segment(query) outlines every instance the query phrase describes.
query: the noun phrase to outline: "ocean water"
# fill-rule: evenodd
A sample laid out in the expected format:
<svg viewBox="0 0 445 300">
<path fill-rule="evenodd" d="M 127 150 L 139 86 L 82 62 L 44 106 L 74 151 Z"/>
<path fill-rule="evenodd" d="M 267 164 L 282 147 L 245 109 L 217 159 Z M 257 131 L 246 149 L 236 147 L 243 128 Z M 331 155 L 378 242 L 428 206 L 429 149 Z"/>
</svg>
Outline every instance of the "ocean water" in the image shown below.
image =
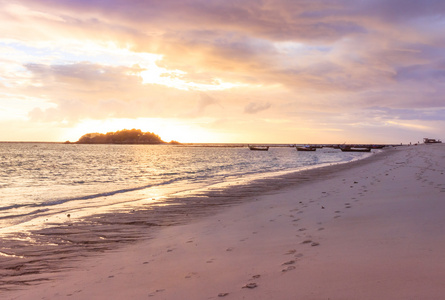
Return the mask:
<svg viewBox="0 0 445 300">
<path fill-rule="evenodd" d="M 330 164 L 347 162 L 366 157 L 370 153 L 345 153 L 335 149 L 319 149 L 314 152 L 299 152 L 293 147 L 272 147 L 267 151 L 252 151 L 245 147 L 218 147 L 155 145 L 77 145 L 30 143 L 0 143 L 0 234 L 23 230 L 27 225 L 35 229 L 35 224 L 45 224 L 37 220 L 50 220 L 62 214 L 83 217 L 100 213 L 117 211 L 121 212 L 126 209 L 137 210 L 141 203 L 146 207 L 148 199 L 154 204 L 159 205 L 168 198 L 174 197 L 182 193 L 192 194 L 216 186 L 232 185 L 261 177 L 265 177 Z"/>
</svg>

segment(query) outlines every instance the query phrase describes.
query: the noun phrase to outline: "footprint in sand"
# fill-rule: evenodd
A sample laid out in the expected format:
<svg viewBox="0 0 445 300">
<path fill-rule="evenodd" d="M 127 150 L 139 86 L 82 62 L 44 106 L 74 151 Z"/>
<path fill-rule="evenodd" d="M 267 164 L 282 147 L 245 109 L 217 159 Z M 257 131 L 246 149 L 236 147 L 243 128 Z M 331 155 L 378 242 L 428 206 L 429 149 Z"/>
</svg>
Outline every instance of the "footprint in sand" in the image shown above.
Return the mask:
<svg viewBox="0 0 445 300">
<path fill-rule="evenodd" d="M 79 293 L 83 291 L 81 290 L 77 290 L 72 293 L 65 295 L 70 297 L 71 296 L 73 296 L 73 294 Z"/>
<path fill-rule="evenodd" d="M 282 272 L 287 272 L 293 270 L 297 269 L 296 268 L 295 266 L 288 266 L 287 268 L 282 270 Z"/>
<path fill-rule="evenodd" d="M 310 244 L 312 246 L 317 246 L 321 245 L 317 242 L 313 242 L 312 240 L 306 240 L 301 243 L 303 244 Z"/>
<path fill-rule="evenodd" d="M 185 277 L 187 279 L 189 279 L 197 275 L 199 273 L 193 272 L 188 273 Z"/>
<path fill-rule="evenodd" d="M 257 287 L 257 284 L 253 282 L 251 283 L 249 283 L 243 286 L 242 288 L 245 288 L 252 289 Z"/>
</svg>

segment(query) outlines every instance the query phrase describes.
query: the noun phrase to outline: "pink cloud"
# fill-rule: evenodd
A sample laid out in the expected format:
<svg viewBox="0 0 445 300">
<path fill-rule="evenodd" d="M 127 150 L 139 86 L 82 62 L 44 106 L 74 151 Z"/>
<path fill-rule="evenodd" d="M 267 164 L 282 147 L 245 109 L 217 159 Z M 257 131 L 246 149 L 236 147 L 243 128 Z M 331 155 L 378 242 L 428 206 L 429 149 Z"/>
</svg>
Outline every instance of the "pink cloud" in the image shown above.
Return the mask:
<svg viewBox="0 0 445 300">
<path fill-rule="evenodd" d="M 110 67 L 93 62 L 55 63 L 49 64 L 38 61 L 27 61 L 24 65 L 30 76 L 31 85 L 19 87 L 21 93 L 49 99 L 57 107 L 46 110 L 36 109 L 29 114 L 33 120 L 61 120 L 73 122 L 82 118 L 161 116 L 201 117 L 206 116 L 225 118 L 229 115 L 235 117 L 265 111 L 278 119 L 282 117 L 301 118 L 304 113 L 311 112 L 320 119 L 346 124 L 362 111 L 362 120 L 375 121 L 375 115 L 370 112 L 369 107 L 382 107 L 387 113 L 381 117 L 407 118 L 416 115 L 417 110 L 443 107 L 442 96 L 445 92 L 443 50 L 444 42 L 442 17 L 445 12 L 445 4 L 441 1 L 368 0 L 362 1 L 341 0 L 217 1 L 198 0 L 154 1 L 117 0 L 101 1 L 18 0 L 13 5 L 22 5 L 26 10 L 3 10 L 0 14 L 2 36 L 18 40 L 45 42 L 55 42 L 65 39 L 112 42 L 119 47 L 128 47 L 131 51 L 161 54 L 164 58 L 157 63 L 166 69 L 183 71 L 177 77 L 187 82 L 215 84 L 220 80 L 227 82 L 240 83 L 250 88 L 247 93 L 237 89 L 221 92 L 200 93 L 175 90 L 164 86 L 144 84 L 141 78 L 132 74 L 138 73 L 141 68 L 129 66 Z M 345 121 L 338 119 L 338 112 L 344 112 Z M 3 0 L 4 8 L 11 4 Z"/>
</svg>

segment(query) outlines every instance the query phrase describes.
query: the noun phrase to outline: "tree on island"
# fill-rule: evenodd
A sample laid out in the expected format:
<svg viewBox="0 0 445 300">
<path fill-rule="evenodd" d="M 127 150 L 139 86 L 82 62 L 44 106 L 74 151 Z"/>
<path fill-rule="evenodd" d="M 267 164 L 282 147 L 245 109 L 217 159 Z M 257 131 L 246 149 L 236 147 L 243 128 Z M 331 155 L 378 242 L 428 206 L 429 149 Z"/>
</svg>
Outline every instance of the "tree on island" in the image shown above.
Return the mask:
<svg viewBox="0 0 445 300">
<path fill-rule="evenodd" d="M 89 133 L 82 136 L 76 143 L 81 144 L 167 144 L 157 135 L 153 133 L 149 132 L 143 132 L 139 129 L 133 129 L 129 130 L 125 129 L 119 131 L 113 132 L 109 132 L 105 134 L 97 133 Z"/>
</svg>

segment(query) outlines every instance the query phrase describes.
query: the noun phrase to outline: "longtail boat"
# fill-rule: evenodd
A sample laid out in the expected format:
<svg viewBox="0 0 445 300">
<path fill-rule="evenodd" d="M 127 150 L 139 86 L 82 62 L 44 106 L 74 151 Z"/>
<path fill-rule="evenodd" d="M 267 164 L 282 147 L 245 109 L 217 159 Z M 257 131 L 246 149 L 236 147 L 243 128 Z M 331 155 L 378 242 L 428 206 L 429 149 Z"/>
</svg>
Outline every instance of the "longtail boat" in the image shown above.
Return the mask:
<svg viewBox="0 0 445 300">
<path fill-rule="evenodd" d="M 340 148 L 342 152 L 370 152 L 371 150 L 372 149 L 367 147 L 362 148 L 354 147 L 342 147 Z"/>
<path fill-rule="evenodd" d="M 248 145 L 248 146 L 250 150 L 259 151 L 268 151 L 269 147 L 270 146 L 254 146 Z"/>
</svg>

